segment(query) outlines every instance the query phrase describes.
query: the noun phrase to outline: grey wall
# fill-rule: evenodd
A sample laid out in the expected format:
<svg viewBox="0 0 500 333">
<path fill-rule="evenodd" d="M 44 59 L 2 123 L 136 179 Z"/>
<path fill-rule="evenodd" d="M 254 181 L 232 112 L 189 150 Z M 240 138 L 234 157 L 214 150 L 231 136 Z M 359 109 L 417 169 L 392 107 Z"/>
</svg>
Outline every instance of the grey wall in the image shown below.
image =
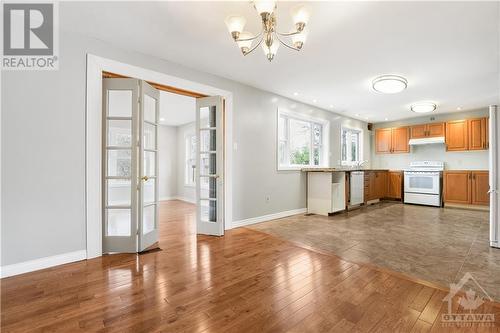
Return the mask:
<svg viewBox="0 0 500 333">
<path fill-rule="evenodd" d="M 178 155 L 177 165 L 178 175 L 176 185 L 176 190 L 178 198 L 190 202 L 195 202 L 196 198 L 196 190 L 195 186 L 190 186 L 185 185 L 185 166 L 186 158 L 185 137 L 188 135 L 196 135 L 196 125 L 194 122 L 177 127 L 177 147 Z"/>
<path fill-rule="evenodd" d="M 342 122 L 352 123 L 364 128 L 365 123 L 352 120 L 260 90 L 219 77 L 190 69 L 167 61 L 145 55 L 116 48 L 108 44 L 66 31 L 60 31 L 60 69 L 56 71 L 2 72 L 2 122 L 1 126 L 2 196 L 1 265 L 7 265 L 44 257 L 85 249 L 85 116 L 86 54 L 89 53 L 206 84 L 233 92 L 234 103 L 233 134 L 237 148 L 233 156 L 233 220 L 239 220 L 305 207 L 305 177 L 299 172 L 277 172 L 276 167 L 275 141 L 276 131 L 276 111 L 278 107 L 290 108 L 295 105 L 294 111 L 306 112 L 327 117 L 331 120 L 331 161 L 338 161 L 340 134 L 336 133 Z M 64 9 L 71 3 L 60 3 L 60 21 L 65 21 Z M 369 152 L 365 149 L 365 158 L 370 157 Z M 266 204 L 265 195 L 272 197 Z M 72 26 L 67 23 L 60 26 Z"/>
<path fill-rule="evenodd" d="M 178 176 L 177 161 L 178 150 L 177 143 L 177 127 L 171 126 L 160 125 L 158 133 L 158 146 L 159 186 L 159 200 L 165 200 L 177 196 L 177 180 Z"/>
<path fill-rule="evenodd" d="M 411 146 L 409 154 L 375 154 L 373 133 L 372 131 L 372 166 L 376 168 L 405 169 L 412 161 L 431 160 L 445 161 L 445 168 L 451 170 L 458 170 L 462 169 L 471 170 L 488 170 L 488 150 L 476 151 L 452 152 L 447 152 L 444 145 L 439 144 L 416 146 Z M 420 117 L 394 122 L 381 123 L 374 126 L 376 128 L 392 127 L 442 121 L 463 119 L 488 116 L 488 108 L 466 112 L 441 114 L 437 114 L 432 116 Z"/>
</svg>

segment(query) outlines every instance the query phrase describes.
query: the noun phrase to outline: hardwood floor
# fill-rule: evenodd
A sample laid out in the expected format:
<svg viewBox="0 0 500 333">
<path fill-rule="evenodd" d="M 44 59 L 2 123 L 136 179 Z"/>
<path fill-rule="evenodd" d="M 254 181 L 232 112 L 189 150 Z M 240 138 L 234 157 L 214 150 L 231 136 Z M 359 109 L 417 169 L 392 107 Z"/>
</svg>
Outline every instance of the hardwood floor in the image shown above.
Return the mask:
<svg viewBox="0 0 500 333">
<path fill-rule="evenodd" d="M 493 303 L 482 304 L 476 312 L 494 314 L 496 327 L 443 328 L 440 315 L 447 313 L 446 292 L 367 266 L 356 264 L 303 248 L 261 232 L 243 228 L 228 231 L 224 237 L 195 236 L 194 206 L 180 201 L 162 202 L 161 211 L 160 250 L 141 255 L 113 255 L 66 265 L 1 280 L 1 332 L 264 332 L 369 332 L 484 331 L 499 332 L 500 306 Z M 465 313 L 458 305 L 458 299 L 453 300 L 452 312 Z"/>
</svg>

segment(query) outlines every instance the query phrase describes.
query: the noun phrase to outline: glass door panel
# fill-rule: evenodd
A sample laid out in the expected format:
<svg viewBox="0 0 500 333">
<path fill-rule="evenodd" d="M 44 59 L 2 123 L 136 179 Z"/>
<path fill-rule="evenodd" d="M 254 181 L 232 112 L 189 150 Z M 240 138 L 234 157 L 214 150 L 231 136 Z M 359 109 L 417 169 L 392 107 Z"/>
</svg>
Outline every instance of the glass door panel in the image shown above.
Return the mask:
<svg viewBox="0 0 500 333">
<path fill-rule="evenodd" d="M 139 252 L 149 248 L 158 241 L 158 188 L 157 184 L 158 166 L 158 130 L 159 108 L 159 92 L 155 89 L 145 82 L 141 82 L 140 87 L 141 92 L 140 115 L 140 130 L 141 132 L 139 145 L 141 160 L 140 167 L 140 199 L 139 238 Z"/>
<path fill-rule="evenodd" d="M 223 111 L 223 99 L 219 96 L 197 98 L 197 132 L 198 136 L 197 159 L 197 180 L 196 184 L 197 190 L 197 233 L 211 235 L 224 235 L 223 205 L 223 193 L 224 159 L 223 128 L 224 122 Z"/>
<path fill-rule="evenodd" d="M 137 211 L 135 207 L 136 182 L 133 181 L 136 174 L 133 167 L 137 158 L 136 151 L 133 146 L 134 138 L 137 134 L 134 124 L 138 110 L 137 106 L 138 90 L 137 80 L 129 79 L 103 79 L 103 102 L 104 107 L 103 124 L 104 131 L 103 140 L 104 151 L 103 158 L 104 167 L 103 182 L 104 209 L 103 214 L 103 253 L 124 252 L 137 252 L 137 242 L 136 233 L 137 227 L 135 218 Z"/>
</svg>

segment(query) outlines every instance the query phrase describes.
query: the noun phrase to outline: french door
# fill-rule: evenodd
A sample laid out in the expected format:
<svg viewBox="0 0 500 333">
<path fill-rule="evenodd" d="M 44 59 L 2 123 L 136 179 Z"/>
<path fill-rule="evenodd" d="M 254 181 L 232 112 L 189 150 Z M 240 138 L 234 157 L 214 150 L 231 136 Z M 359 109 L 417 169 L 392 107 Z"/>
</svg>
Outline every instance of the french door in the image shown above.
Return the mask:
<svg viewBox="0 0 500 333">
<path fill-rule="evenodd" d="M 196 175 L 197 179 L 196 183 L 197 203 L 197 233 L 201 234 L 221 236 L 224 234 L 224 127 L 224 101 L 222 97 L 218 96 L 198 98 L 196 104 L 197 110 L 196 114 L 197 134 L 197 162 Z"/>
<path fill-rule="evenodd" d="M 158 141 L 159 92 L 144 81 L 125 78 L 103 79 L 103 136 L 104 140 L 103 159 L 103 253 L 125 252 L 132 253 L 143 251 L 158 241 Z"/>
</svg>

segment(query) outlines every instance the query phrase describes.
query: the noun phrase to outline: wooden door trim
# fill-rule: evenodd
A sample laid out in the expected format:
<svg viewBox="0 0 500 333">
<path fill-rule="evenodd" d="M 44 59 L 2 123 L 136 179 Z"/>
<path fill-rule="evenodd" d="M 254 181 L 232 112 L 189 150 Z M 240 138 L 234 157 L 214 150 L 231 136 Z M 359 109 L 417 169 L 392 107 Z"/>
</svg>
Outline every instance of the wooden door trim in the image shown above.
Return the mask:
<svg viewBox="0 0 500 333">
<path fill-rule="evenodd" d="M 159 90 L 181 95 L 197 98 L 205 97 L 209 96 L 203 94 L 175 87 L 161 84 L 149 81 L 145 81 L 149 84 L 155 88 Z M 105 78 L 129 78 L 129 77 L 122 75 L 109 72 L 105 71 L 102 72 L 102 77 Z"/>
</svg>

